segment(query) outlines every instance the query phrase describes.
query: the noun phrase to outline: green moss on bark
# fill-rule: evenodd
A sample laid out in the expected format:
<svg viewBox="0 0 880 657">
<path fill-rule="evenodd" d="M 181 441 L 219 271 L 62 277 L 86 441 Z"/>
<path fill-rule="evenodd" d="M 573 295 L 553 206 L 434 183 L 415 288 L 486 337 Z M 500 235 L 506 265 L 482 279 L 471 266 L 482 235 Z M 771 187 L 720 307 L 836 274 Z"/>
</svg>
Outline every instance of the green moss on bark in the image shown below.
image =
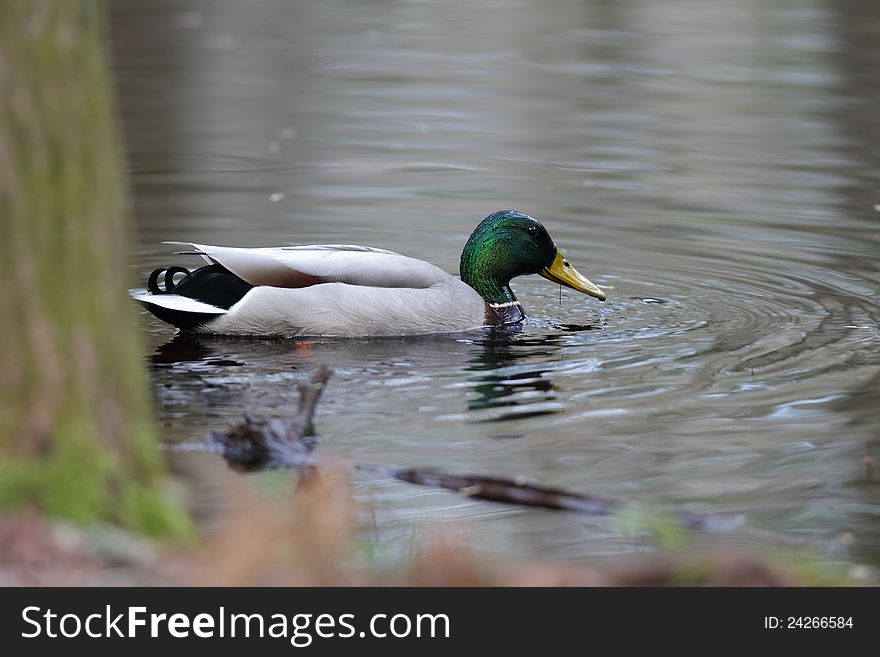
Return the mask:
<svg viewBox="0 0 880 657">
<path fill-rule="evenodd" d="M 157 448 L 133 307 L 126 295 L 127 193 L 112 97 L 101 4 L 95 0 L 10 0 L 0 4 L 0 279 L 4 288 L 0 300 L 0 490 L 0 506 L 36 505 L 47 513 L 85 523 L 110 520 L 154 535 L 188 536 L 192 529 L 180 506 L 163 495 L 163 466 Z"/>
</svg>

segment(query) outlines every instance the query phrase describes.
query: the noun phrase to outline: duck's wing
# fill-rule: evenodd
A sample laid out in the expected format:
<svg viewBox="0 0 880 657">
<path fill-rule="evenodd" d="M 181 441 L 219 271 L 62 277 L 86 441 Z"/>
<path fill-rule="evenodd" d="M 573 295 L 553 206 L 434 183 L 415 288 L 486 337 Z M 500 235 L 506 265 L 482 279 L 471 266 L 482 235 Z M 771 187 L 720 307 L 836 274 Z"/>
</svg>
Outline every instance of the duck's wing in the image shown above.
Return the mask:
<svg viewBox="0 0 880 657">
<path fill-rule="evenodd" d="M 361 286 L 391 288 L 426 288 L 449 279 L 450 275 L 429 263 L 386 250 L 354 245 L 319 245 L 259 248 L 224 247 L 183 242 L 193 250 L 186 253 L 200 255 L 224 267 L 251 285 L 287 288 L 301 288 L 323 283 L 342 283 Z"/>
</svg>

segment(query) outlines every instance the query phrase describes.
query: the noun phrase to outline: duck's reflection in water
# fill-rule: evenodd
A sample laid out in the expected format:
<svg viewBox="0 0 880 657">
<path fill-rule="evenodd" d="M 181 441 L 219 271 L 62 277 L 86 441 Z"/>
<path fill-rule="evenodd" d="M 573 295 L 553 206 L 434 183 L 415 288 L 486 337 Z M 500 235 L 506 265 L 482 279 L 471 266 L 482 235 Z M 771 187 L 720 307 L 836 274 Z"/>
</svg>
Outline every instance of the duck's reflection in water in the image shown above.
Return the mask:
<svg viewBox="0 0 880 657">
<path fill-rule="evenodd" d="M 179 333 L 170 341 L 159 346 L 150 358 L 150 362 L 154 368 L 170 367 L 182 363 L 197 363 L 202 361 L 209 360 L 218 366 L 240 366 L 239 362 L 228 359 L 221 359 L 210 344 L 195 334 Z"/>
<path fill-rule="evenodd" d="M 173 397 L 177 408 L 189 401 L 188 413 L 199 415 L 199 407 L 233 407 L 255 401 L 266 410 L 276 403 L 287 407 L 293 386 L 278 385 L 303 375 L 319 364 L 326 364 L 337 370 L 335 387 L 347 380 L 349 384 L 380 377 L 417 375 L 423 377 L 451 380 L 454 387 L 461 387 L 466 410 L 459 418 L 468 422 L 491 422 L 553 414 L 564 408 L 557 398 L 559 391 L 551 377 L 553 363 L 562 360 L 563 339 L 568 332 L 590 330 L 593 326 L 553 326 L 550 332 L 526 332 L 520 327 L 509 327 L 468 334 L 355 340 L 312 338 L 291 340 L 226 338 L 182 333 L 157 348 L 151 359 L 161 404 Z"/>
<path fill-rule="evenodd" d="M 474 343 L 478 348 L 474 352 L 469 365 L 464 370 L 482 374 L 471 380 L 476 396 L 468 400 L 468 409 L 477 412 L 470 417 L 471 421 L 490 422 L 547 415 L 559 412 L 563 407 L 557 398 L 560 391 L 551 378 L 552 368 L 548 365 L 561 358 L 562 340 L 565 332 L 592 330 L 591 326 L 562 325 L 553 328 L 559 332 L 537 335 L 526 335 L 520 326 L 493 330 Z"/>
<path fill-rule="evenodd" d="M 526 339 L 519 331 L 509 329 L 504 331 L 494 331 L 484 339 L 476 343 L 479 347 L 466 370 L 481 375 L 471 379 L 476 396 L 468 400 L 469 411 L 490 411 L 476 414 L 472 419 L 476 421 L 498 421 L 517 417 L 522 418 L 556 413 L 555 403 L 556 390 L 548 375 L 549 369 L 543 364 L 559 349 L 558 338 L 550 336 L 545 340 Z"/>
</svg>

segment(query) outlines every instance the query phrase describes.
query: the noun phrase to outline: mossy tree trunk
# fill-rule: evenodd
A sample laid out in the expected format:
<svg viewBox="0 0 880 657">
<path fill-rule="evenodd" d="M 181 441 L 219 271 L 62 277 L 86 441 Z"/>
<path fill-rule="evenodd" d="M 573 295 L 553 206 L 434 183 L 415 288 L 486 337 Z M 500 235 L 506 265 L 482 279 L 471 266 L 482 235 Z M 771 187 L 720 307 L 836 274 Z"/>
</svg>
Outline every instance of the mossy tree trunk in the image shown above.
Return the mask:
<svg viewBox="0 0 880 657">
<path fill-rule="evenodd" d="M 0 507 L 35 505 L 48 514 L 84 523 L 110 521 L 152 534 L 187 533 L 188 517 L 163 494 L 162 462 L 157 448 L 134 308 L 126 294 L 127 192 L 115 118 L 104 30 L 103 6 L 96 0 L 4 0 L 0 5 L 0 348 Z"/>
</svg>

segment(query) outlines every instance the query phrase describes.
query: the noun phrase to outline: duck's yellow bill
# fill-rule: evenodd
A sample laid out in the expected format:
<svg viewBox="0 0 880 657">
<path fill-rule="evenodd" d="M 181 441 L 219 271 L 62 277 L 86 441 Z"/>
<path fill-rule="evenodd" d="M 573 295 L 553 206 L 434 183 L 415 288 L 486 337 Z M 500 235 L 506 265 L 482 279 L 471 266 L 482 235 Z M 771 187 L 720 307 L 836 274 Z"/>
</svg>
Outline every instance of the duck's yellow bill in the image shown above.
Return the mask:
<svg viewBox="0 0 880 657">
<path fill-rule="evenodd" d="M 602 301 L 606 300 L 607 296 L 603 290 L 598 286 L 579 273 L 571 264 L 561 251 L 557 249 L 557 253 L 554 261 L 550 266 L 543 269 L 540 273 L 540 275 L 552 281 L 597 298 Z"/>
</svg>

